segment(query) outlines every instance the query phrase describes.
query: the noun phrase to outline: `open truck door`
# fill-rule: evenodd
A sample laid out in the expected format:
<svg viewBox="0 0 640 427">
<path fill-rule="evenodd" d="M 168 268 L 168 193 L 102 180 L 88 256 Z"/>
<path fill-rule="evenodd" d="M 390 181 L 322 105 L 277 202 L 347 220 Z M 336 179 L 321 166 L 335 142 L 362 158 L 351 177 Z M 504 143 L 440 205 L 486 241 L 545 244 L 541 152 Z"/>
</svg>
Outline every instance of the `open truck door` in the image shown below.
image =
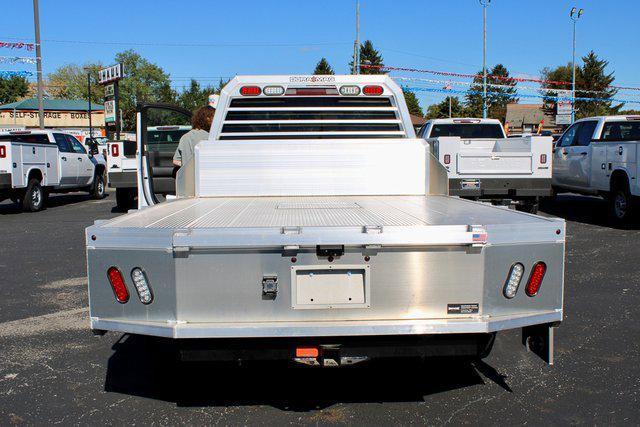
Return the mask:
<svg viewBox="0 0 640 427">
<path fill-rule="evenodd" d="M 192 111 L 170 104 L 154 104 L 138 103 L 137 108 L 137 153 L 138 171 L 137 175 L 138 185 L 138 208 L 151 206 L 159 202 L 158 196 L 175 195 L 175 167 L 172 161 L 180 139 L 190 128 Z"/>
</svg>

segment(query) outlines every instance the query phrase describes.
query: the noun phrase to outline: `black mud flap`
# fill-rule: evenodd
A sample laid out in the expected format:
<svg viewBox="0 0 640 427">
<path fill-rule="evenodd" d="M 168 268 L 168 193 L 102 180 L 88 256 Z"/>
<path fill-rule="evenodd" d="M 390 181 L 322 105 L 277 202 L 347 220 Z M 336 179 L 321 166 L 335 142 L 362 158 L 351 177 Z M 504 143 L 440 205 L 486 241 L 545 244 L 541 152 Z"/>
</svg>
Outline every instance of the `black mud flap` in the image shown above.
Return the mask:
<svg viewBox="0 0 640 427">
<path fill-rule="evenodd" d="M 545 324 L 541 325 L 535 325 L 522 328 L 522 343 L 526 348 L 528 352 L 533 352 L 550 366 L 554 364 L 554 332 L 558 325 L 556 324 Z"/>
</svg>

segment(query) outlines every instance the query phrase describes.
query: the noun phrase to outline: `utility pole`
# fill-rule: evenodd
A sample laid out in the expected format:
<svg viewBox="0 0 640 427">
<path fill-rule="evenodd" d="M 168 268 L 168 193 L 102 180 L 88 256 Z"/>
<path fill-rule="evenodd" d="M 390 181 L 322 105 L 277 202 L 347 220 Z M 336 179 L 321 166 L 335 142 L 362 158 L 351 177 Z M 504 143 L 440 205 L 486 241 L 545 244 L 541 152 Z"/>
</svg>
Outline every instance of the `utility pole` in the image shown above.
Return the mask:
<svg viewBox="0 0 640 427">
<path fill-rule="evenodd" d="M 43 96 L 42 61 L 40 29 L 39 16 L 39 7 L 38 0 L 33 0 L 34 19 L 36 52 L 37 74 L 37 93 L 39 117 L 39 128 L 44 130 L 44 105 Z"/>
<path fill-rule="evenodd" d="M 360 74 L 360 4 L 359 0 L 356 0 L 356 36 L 354 46 L 354 74 Z"/>
<path fill-rule="evenodd" d="M 575 120 L 575 105 L 576 93 L 575 89 L 576 85 L 576 66 L 575 62 L 576 46 L 576 24 L 579 18 L 580 18 L 584 11 L 583 9 L 579 9 L 576 14 L 576 7 L 573 7 L 570 12 L 570 17 L 573 22 L 573 36 L 572 59 L 572 98 L 571 121 L 572 124 Z"/>
<path fill-rule="evenodd" d="M 452 98 L 450 94 L 449 97 L 449 118 L 452 118 Z"/>
<path fill-rule="evenodd" d="M 92 107 L 91 86 L 91 75 L 90 68 L 86 68 L 87 72 L 88 97 L 88 109 L 89 131 L 89 138 L 93 138 L 92 127 Z"/>
<path fill-rule="evenodd" d="M 487 23 L 487 8 L 492 0 L 478 0 L 483 7 L 483 118 L 487 118 L 487 76 L 486 57 Z"/>
</svg>

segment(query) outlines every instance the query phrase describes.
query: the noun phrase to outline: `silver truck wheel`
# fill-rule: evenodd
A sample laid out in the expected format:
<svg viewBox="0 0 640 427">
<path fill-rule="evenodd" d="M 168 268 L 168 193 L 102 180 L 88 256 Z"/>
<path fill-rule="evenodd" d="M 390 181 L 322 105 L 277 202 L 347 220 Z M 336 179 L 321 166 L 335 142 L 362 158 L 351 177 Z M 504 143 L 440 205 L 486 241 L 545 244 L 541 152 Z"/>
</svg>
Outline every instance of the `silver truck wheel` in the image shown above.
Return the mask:
<svg viewBox="0 0 640 427">
<path fill-rule="evenodd" d="M 31 179 L 29 183 L 23 199 L 23 210 L 28 211 L 35 212 L 43 209 L 44 205 L 45 195 L 44 191 L 37 179 Z"/>
<path fill-rule="evenodd" d="M 610 210 L 614 220 L 621 222 L 627 221 L 632 216 L 633 204 L 632 196 L 626 188 L 619 188 L 614 190 L 610 197 Z"/>
<path fill-rule="evenodd" d="M 104 176 L 101 174 L 96 174 L 92 188 L 91 193 L 94 199 L 100 199 L 104 198 L 105 194 L 105 185 Z"/>
</svg>

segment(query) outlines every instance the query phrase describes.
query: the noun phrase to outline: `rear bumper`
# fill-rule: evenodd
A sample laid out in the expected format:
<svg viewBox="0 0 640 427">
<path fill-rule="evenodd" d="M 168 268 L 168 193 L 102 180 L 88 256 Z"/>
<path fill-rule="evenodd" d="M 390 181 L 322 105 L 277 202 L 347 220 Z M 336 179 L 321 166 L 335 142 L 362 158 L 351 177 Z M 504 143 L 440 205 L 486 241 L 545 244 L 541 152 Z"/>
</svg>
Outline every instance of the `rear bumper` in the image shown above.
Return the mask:
<svg viewBox="0 0 640 427">
<path fill-rule="evenodd" d="M 551 178 L 471 178 L 453 178 L 449 180 L 450 195 L 460 196 L 481 197 L 491 197 L 495 196 L 504 197 L 538 197 L 551 196 Z M 473 181 L 479 182 L 478 188 L 471 188 L 466 184 Z"/>
<path fill-rule="evenodd" d="M 284 322 L 220 323 L 154 322 L 100 318 L 91 316 L 91 328 L 95 330 L 111 331 L 180 339 L 209 338 L 257 338 L 288 337 L 345 337 L 368 336 L 464 334 L 482 334 L 562 321 L 562 310 L 553 310 L 544 312 L 492 317 L 416 320 L 353 321 L 333 322 Z"/>
<path fill-rule="evenodd" d="M 108 186 L 112 188 L 133 188 L 137 187 L 137 171 L 119 171 L 117 172 L 108 172 Z"/>
</svg>

